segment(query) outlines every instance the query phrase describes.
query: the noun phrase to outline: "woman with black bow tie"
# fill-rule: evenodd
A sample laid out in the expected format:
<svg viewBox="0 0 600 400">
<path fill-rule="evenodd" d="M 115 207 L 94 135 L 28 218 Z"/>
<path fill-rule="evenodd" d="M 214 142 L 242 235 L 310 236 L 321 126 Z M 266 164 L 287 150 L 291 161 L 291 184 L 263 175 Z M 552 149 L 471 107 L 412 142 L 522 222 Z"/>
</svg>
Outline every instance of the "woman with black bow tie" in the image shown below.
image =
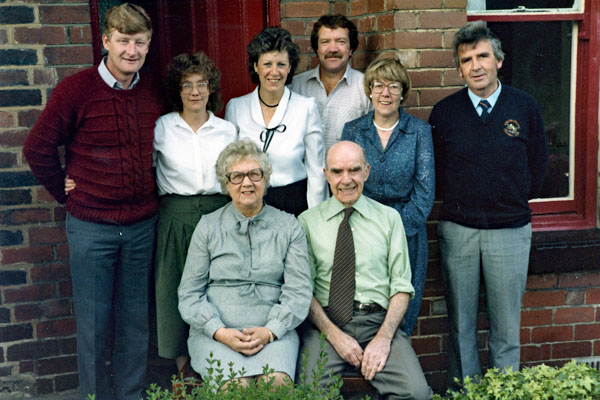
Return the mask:
<svg viewBox="0 0 600 400">
<path fill-rule="evenodd" d="M 254 91 L 244 96 L 233 99 L 227 105 L 225 119 L 232 122 L 238 127 L 238 138 L 250 138 L 268 155 L 273 167 L 269 190 L 264 199 L 267 204 L 296 215 L 326 199 L 328 195 L 327 185 L 323 172 L 325 153 L 322 134 L 322 125 L 316 102 L 311 98 L 307 98 L 289 90 L 285 85 L 290 83 L 299 60 L 299 50 L 297 45 L 292 42 L 289 32 L 280 28 L 272 27 L 265 29 L 254 37 L 247 48 L 249 58 L 248 66 L 252 81 L 258 85 Z"/>
</svg>

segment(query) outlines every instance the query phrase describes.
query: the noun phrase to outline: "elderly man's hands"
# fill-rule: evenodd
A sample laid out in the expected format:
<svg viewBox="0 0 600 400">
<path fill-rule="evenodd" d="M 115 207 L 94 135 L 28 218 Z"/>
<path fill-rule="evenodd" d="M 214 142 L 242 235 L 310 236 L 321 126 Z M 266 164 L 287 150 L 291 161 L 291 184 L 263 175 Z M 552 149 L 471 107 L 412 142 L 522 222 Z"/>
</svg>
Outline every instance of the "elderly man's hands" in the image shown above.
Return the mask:
<svg viewBox="0 0 600 400">
<path fill-rule="evenodd" d="M 361 367 L 361 372 L 366 380 L 372 380 L 376 373 L 382 371 L 385 365 L 390 352 L 391 340 L 377 336 L 375 336 L 367 346 L 364 351 L 362 364 Z"/>
<path fill-rule="evenodd" d="M 363 359 L 363 350 L 356 340 L 339 329 L 336 329 L 327 335 L 327 339 L 334 348 L 339 356 L 345 361 L 357 368 L 359 368 Z"/>
<path fill-rule="evenodd" d="M 244 329 L 242 332 L 236 329 L 224 328 L 224 327 L 217 330 L 214 335 L 214 339 L 226 345 L 235 351 L 243 354 L 249 356 L 256 354 L 268 343 L 268 332 L 267 335 L 266 343 L 262 335 L 250 331 L 254 329 L 263 329 L 261 328 L 256 328 Z"/>
</svg>

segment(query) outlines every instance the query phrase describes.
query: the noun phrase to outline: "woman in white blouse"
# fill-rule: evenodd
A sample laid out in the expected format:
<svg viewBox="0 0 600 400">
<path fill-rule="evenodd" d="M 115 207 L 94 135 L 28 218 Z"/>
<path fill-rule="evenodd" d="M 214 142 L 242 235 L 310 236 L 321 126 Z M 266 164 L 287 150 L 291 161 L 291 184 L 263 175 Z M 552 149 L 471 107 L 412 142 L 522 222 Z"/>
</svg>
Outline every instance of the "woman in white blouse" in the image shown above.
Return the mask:
<svg viewBox="0 0 600 400">
<path fill-rule="evenodd" d="M 175 360 L 179 371 L 186 377 L 195 375 L 190 366 L 187 348 L 188 326 L 179 315 L 177 291 L 181 278 L 191 237 L 200 217 L 221 207 L 228 202 L 228 197 L 222 194 L 221 185 L 217 179 L 215 165 L 219 153 L 236 138 L 236 129 L 233 124 L 215 116 L 212 111 L 217 112 L 222 108 L 220 89 L 220 71 L 202 51 L 194 54 L 182 54 L 175 57 L 169 66 L 166 78 L 167 103 L 172 112 L 162 116 L 156 123 L 154 142 L 157 182 L 161 203 L 158 222 L 155 277 L 158 346 L 159 356 Z"/>
<path fill-rule="evenodd" d="M 327 184 L 323 173 L 325 153 L 322 134 L 322 125 L 315 99 L 305 97 L 291 91 L 285 86 L 291 82 L 299 57 L 299 48 L 291 39 L 289 32 L 276 26 L 265 29 L 254 37 L 247 47 L 249 59 L 248 66 L 252 81 L 258 85 L 254 91 L 244 96 L 232 99 L 227 105 L 225 119 L 232 122 L 237 126 L 239 138 L 250 138 L 268 155 L 274 169 L 270 179 L 270 187 L 265 197 L 265 203 L 296 215 L 326 199 L 328 195 Z"/>
</svg>

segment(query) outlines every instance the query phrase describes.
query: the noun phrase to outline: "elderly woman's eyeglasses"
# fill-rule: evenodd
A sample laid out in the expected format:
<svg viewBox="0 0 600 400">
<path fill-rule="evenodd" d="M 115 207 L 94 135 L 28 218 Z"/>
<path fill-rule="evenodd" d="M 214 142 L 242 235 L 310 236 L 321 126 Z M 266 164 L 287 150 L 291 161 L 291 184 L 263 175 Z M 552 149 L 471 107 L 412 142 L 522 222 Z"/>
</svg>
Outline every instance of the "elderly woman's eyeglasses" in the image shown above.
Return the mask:
<svg viewBox="0 0 600 400">
<path fill-rule="evenodd" d="M 199 92 L 204 92 L 208 91 L 209 82 L 207 81 L 200 81 L 195 84 L 191 82 L 184 82 L 181 86 L 181 93 L 186 95 L 191 93 L 193 90 L 194 86 L 196 86 Z"/>
<path fill-rule="evenodd" d="M 388 84 L 386 84 L 379 82 L 373 82 L 371 85 L 371 89 L 372 93 L 377 94 L 378 94 L 382 93 L 385 87 L 387 87 L 390 94 L 393 95 L 401 95 L 402 93 L 402 88 L 401 84 L 397 82 L 393 82 Z"/>
<path fill-rule="evenodd" d="M 260 168 L 256 168 L 250 170 L 247 172 L 232 171 L 225 174 L 229 182 L 236 185 L 241 184 L 246 176 L 253 182 L 258 182 L 263 178 L 264 174 L 263 170 Z"/>
</svg>

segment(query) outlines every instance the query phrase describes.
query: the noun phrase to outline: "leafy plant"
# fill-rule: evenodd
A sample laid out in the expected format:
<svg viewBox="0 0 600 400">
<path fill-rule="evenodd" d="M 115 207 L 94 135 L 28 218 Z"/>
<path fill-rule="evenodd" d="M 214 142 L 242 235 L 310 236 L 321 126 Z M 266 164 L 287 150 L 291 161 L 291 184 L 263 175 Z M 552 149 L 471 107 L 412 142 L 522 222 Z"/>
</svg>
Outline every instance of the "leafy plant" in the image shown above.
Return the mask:
<svg viewBox="0 0 600 400">
<path fill-rule="evenodd" d="M 586 400 L 600 399 L 600 371 L 583 364 L 579 364 L 572 360 L 561 368 L 551 367 L 543 364 L 533 367 L 524 367 L 521 372 L 509 370 L 502 372 L 495 368 L 488 370 L 482 379 L 465 378 L 463 388 L 457 392 L 448 391 L 445 399 L 468 400 Z M 440 400 L 444 397 L 435 395 L 433 400 Z"/>
</svg>

